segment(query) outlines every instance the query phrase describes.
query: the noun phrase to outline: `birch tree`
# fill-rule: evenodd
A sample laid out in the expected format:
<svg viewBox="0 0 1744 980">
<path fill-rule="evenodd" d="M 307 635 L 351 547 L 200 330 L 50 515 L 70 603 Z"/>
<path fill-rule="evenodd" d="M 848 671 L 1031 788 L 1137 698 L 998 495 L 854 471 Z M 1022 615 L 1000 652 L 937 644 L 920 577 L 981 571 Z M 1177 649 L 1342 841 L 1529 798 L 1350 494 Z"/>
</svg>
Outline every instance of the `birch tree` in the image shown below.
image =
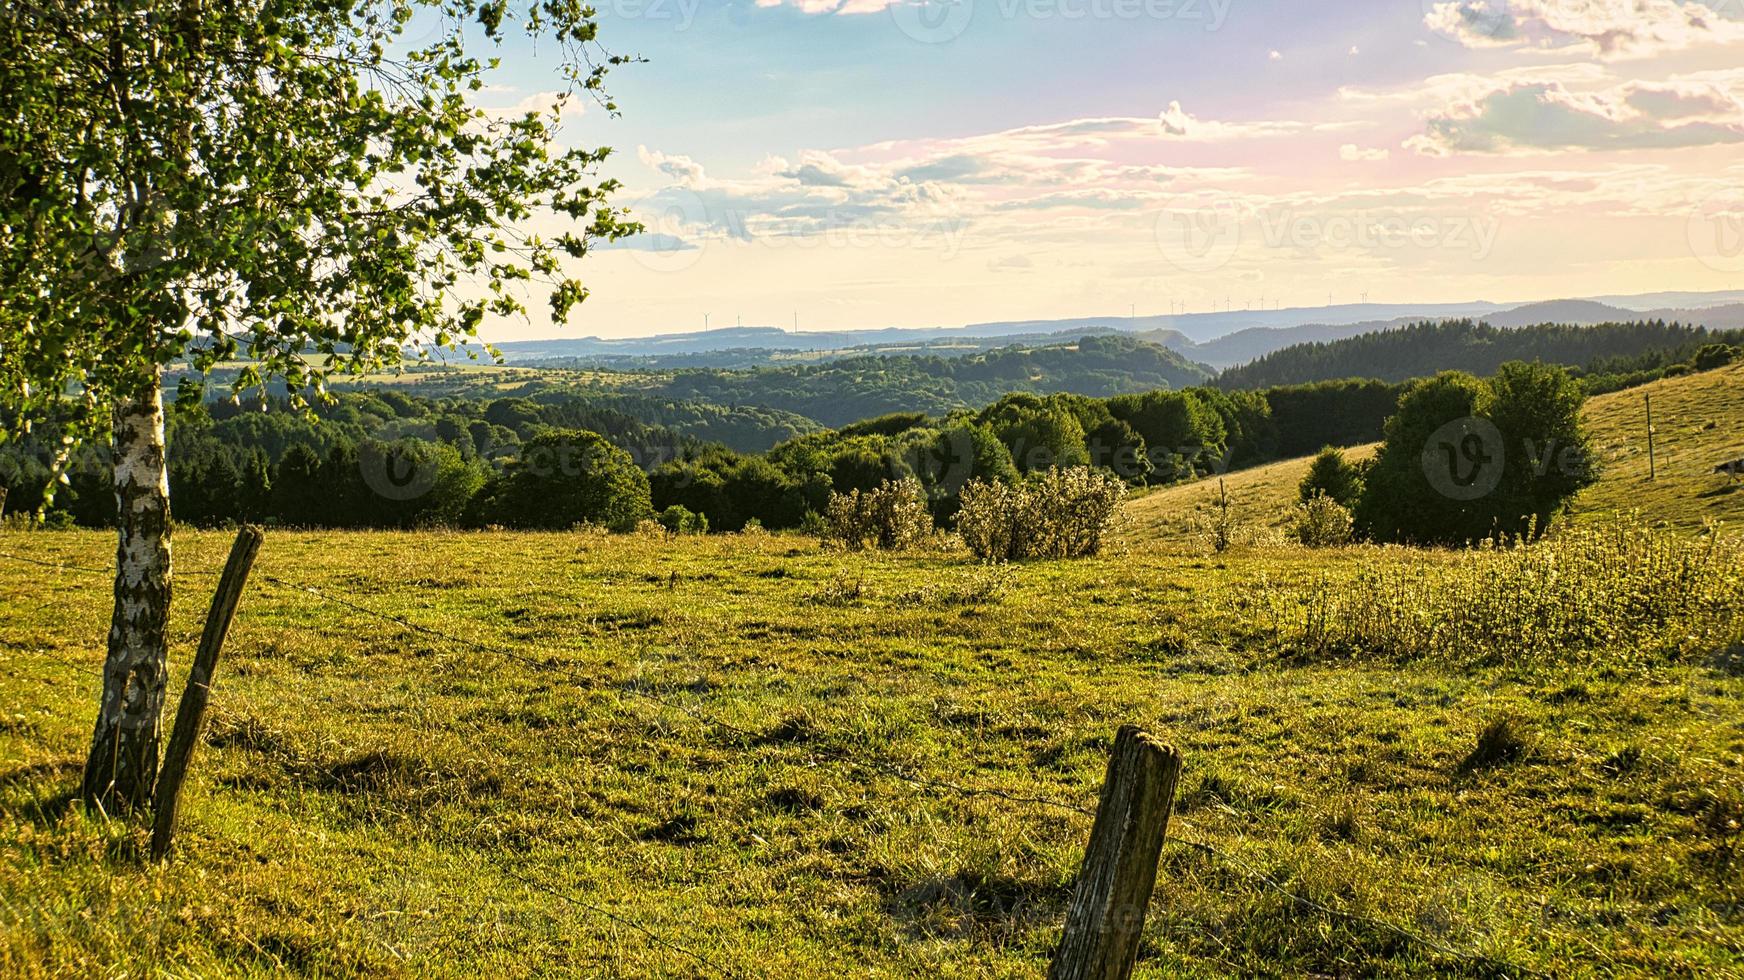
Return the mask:
<svg viewBox="0 0 1744 980">
<path fill-rule="evenodd" d="M 470 346 L 486 318 L 521 316 L 540 294 L 559 323 L 588 294 L 572 267 L 595 244 L 636 230 L 609 198 L 616 186 L 598 174 L 608 149 L 564 146 L 557 139 L 563 110 L 587 99 L 615 113 L 602 88 L 607 70 L 626 61 L 597 47 L 595 12 L 572 0 L 218 0 L 14 0 L 0 29 L 0 394 L 22 420 L 54 418 L 67 440 L 110 439 L 119 519 L 113 618 L 83 796 L 112 813 L 147 806 L 153 798 L 166 676 L 165 626 L 172 593 L 171 511 L 165 465 L 164 381 L 167 369 L 234 367 L 237 393 L 279 379 L 297 401 L 322 397 L 328 378 L 389 367 L 413 351 Z M 556 59 L 560 90 L 539 110 L 512 115 L 486 110 L 481 95 L 507 43 L 519 33 L 537 41 L 541 56 Z M 180 398 L 199 398 L 198 385 L 177 390 Z"/>
</svg>

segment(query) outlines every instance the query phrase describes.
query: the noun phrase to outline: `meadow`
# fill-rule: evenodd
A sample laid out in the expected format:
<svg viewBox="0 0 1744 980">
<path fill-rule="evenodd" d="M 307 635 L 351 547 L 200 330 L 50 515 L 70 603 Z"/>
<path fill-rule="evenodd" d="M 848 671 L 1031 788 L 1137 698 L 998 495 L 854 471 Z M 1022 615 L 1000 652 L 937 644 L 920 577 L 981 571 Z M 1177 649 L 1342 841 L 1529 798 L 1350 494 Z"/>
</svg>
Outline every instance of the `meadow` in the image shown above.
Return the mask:
<svg viewBox="0 0 1744 980">
<path fill-rule="evenodd" d="M 89 735 L 108 611 L 109 534 L 0 532 L 0 645 L 0 975 L 244 975 L 1031 976 L 1044 969 L 1060 928 L 1114 729 L 1133 721 L 1179 746 L 1186 764 L 1137 975 L 1738 975 L 1744 972 L 1744 886 L 1736 852 L 1744 810 L 1744 585 L 1736 542 L 1630 528 L 1567 545 L 1625 565 L 1641 540 L 1690 570 L 1700 596 L 1684 602 L 1643 575 L 1581 585 L 1615 612 L 1610 631 L 1546 624 L 1554 641 L 1488 657 L 1569 594 L 1558 591 L 1483 635 L 1438 634 L 1419 649 L 1319 643 L 1308 629 L 1317 602 L 1368 592 L 1386 575 L 1457 606 L 1528 560 L 1515 551 L 1460 553 L 1360 547 L 1320 552 L 1259 542 L 1212 555 L 1188 535 L 1157 537 L 1135 526 L 1118 549 L 1095 559 L 981 567 L 959 549 L 848 555 L 795 535 L 673 537 L 527 533 L 270 533 L 213 691 L 214 717 L 185 801 L 179 855 L 163 868 L 140 859 L 141 832 L 69 805 Z M 178 690 L 229 535 L 181 531 L 172 659 Z"/>
</svg>

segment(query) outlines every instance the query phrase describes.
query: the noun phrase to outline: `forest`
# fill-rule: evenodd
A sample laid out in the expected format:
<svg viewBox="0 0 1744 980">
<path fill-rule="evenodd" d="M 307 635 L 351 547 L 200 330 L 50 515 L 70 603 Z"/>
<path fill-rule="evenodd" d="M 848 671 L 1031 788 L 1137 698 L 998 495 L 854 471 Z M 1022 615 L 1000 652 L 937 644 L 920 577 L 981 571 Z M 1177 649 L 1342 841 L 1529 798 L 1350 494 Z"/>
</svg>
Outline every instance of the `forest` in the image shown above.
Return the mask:
<svg viewBox="0 0 1744 980">
<path fill-rule="evenodd" d="M 1662 377 L 1665 368 L 1692 360 L 1710 345 L 1734 346 L 1744 343 L 1744 331 L 1711 331 L 1699 326 L 1652 321 L 1576 326 L 1551 323 L 1506 329 L 1468 319 L 1421 323 L 1329 342 L 1299 344 L 1269 354 L 1220 374 L 1215 383 L 1230 390 L 1305 383 L 1344 378 L 1373 378 L 1394 382 L 1428 376 L 1445 369 L 1488 375 L 1508 361 L 1540 361 L 1582 369 L 1588 391 L 1593 394 Z"/>
</svg>

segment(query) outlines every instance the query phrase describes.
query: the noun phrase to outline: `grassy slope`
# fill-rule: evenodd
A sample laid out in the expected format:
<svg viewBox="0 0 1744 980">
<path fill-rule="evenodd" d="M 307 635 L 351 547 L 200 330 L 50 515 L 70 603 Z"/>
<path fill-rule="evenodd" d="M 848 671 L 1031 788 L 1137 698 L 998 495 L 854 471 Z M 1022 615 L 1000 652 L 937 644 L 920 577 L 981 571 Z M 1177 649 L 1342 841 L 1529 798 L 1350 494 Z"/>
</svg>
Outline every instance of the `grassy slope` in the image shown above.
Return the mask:
<svg viewBox="0 0 1744 980">
<path fill-rule="evenodd" d="M 1744 367 L 1743 363 L 1715 371 L 1665 380 L 1637 389 L 1600 396 L 1590 401 L 1585 412 L 1602 465 L 1602 480 L 1576 499 L 1575 514 L 1582 519 L 1635 510 L 1681 527 L 1700 528 L 1706 520 L 1735 523 L 1744 518 L 1744 484 L 1733 484 L 1711 472 L 1718 463 L 1744 457 Z M 1290 521 L 1299 485 L 1311 461 L 1304 457 L 1230 474 L 1226 481 L 1233 508 L 1244 523 L 1272 528 Z M 1132 504 L 1133 532 L 1141 537 L 1178 535 L 1211 512 L 1217 498 L 1216 481 L 1206 481 L 1154 491 Z M 1643 394 L 1653 395 L 1658 480 L 1649 482 Z M 1352 458 L 1371 456 L 1374 445 L 1354 448 Z"/>
<path fill-rule="evenodd" d="M 677 541 L 559 535 L 275 533 L 271 535 L 214 693 L 217 715 L 186 800 L 181 858 L 167 871 L 140 864 L 137 835 L 67 807 L 88 737 L 109 604 L 104 576 L 0 564 L 0 975 L 302 973 L 400 975 L 713 975 L 717 973 L 575 903 L 611 911 L 742 976 L 1031 976 L 1044 967 L 1091 820 L 1076 812 L 906 783 L 887 770 L 1091 807 L 1115 726 L 1134 720 L 1179 743 L 1188 760 L 1175 836 L 1209 842 L 1311 899 L 1366 918 L 1353 921 L 1295 907 L 1239 869 L 1181 846 L 1168 849 L 1140 963 L 1140 976 L 1492 974 L 1367 922 L 1395 923 L 1445 946 L 1556 973 L 1731 975 L 1744 968 L 1739 870 L 1723 864 L 1709 813 L 1744 812 L 1744 679 L 1700 666 L 1616 672 L 1560 666 L 1525 672 L 1355 663 L 1305 664 L 1267 632 L 1264 602 L 1339 587 L 1380 562 L 1432 568 L 1446 556 L 1386 549 L 1238 551 L 1222 557 L 1156 550 L 987 572 L 954 555 L 848 556 L 781 536 Z M 503 644 L 528 661 L 462 650 L 269 582 L 273 578 L 335 591 L 449 633 Z M 101 568 L 113 549 L 107 534 L 0 532 L 0 551 Z M 1484 724 L 1507 713 L 1522 718 L 1534 746 L 1520 763 L 1468 774 L 1459 768 Z M 182 576 L 172 630 L 179 685 L 211 579 Z M 178 558 L 190 573 L 220 566 L 227 536 L 182 532 Z M 631 692 L 659 691 L 671 709 Z"/>
</svg>

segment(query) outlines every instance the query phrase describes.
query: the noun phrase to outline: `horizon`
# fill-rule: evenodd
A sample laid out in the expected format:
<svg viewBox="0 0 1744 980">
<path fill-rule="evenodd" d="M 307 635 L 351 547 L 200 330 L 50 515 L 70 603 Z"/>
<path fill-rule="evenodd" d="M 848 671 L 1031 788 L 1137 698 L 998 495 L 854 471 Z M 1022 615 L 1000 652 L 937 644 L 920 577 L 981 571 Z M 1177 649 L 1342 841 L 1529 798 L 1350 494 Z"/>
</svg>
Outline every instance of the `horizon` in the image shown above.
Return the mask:
<svg viewBox="0 0 1744 980">
<path fill-rule="evenodd" d="M 569 332 L 491 342 L 500 345 L 585 341 L 619 342 L 722 333 L 730 331 L 763 332 L 776 331 L 784 335 L 874 334 L 887 332 L 970 331 L 986 327 L 1018 325 L 1072 329 L 1065 325 L 1088 321 L 1105 321 L 1110 325 L 1126 322 L 1237 316 L 1244 314 L 1307 314 L 1317 311 L 1387 310 L 1400 307 L 1489 306 L 1505 311 L 1550 304 L 1584 302 L 1615 306 L 1629 312 L 1645 314 L 1664 310 L 1697 311 L 1744 303 L 1744 290 L 1715 290 L 1692 294 L 1712 298 L 1704 305 L 1685 306 L 1661 304 L 1625 305 L 1625 301 L 1639 301 L 1688 292 L 1666 291 L 1597 296 L 1566 296 L 1521 300 L 1474 299 L 1450 302 L 1361 302 L 1316 306 L 1293 306 L 1263 310 L 1192 310 L 1177 313 L 1083 314 L 1056 318 L 993 320 L 954 324 L 899 324 L 856 328 L 810 327 L 794 328 L 777 323 L 731 323 L 700 329 L 659 330 L 651 333 L 615 336 Z M 1329 321 L 1308 319 L 1292 322 L 1291 326 L 1356 324 L 1370 321 L 1337 317 Z M 1212 339 L 1250 329 L 1289 329 L 1281 327 L 1254 324 L 1211 335 Z M 1393 313 L 1389 320 L 1418 314 Z M 1455 318 L 1466 314 L 1441 314 Z"/>
</svg>

